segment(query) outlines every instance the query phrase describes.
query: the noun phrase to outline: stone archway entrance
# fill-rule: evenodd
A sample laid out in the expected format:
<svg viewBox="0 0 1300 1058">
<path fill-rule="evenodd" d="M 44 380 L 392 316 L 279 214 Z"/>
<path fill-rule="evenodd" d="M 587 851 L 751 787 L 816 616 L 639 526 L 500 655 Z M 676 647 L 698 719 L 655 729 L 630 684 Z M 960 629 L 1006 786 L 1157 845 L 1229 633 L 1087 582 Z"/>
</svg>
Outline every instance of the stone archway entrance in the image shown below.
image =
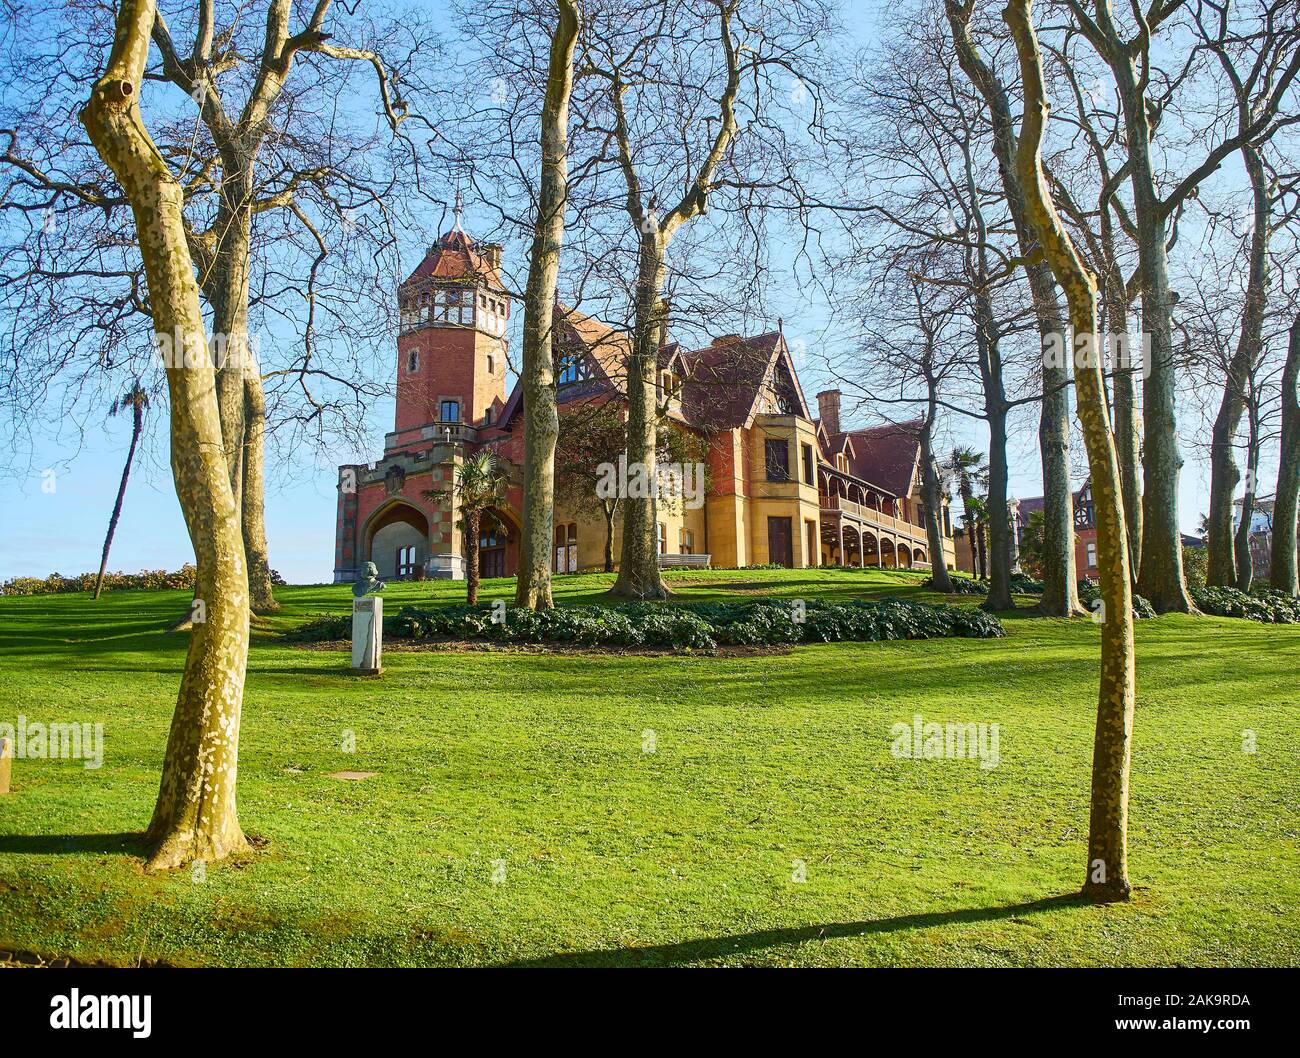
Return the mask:
<svg viewBox="0 0 1300 1058">
<path fill-rule="evenodd" d="M 429 556 L 429 522 L 425 513 L 409 502 L 400 499 L 391 501 L 375 511 L 367 521 L 363 530 L 363 561 L 375 562 L 381 579 L 398 580 L 422 579 L 426 561 Z"/>
</svg>

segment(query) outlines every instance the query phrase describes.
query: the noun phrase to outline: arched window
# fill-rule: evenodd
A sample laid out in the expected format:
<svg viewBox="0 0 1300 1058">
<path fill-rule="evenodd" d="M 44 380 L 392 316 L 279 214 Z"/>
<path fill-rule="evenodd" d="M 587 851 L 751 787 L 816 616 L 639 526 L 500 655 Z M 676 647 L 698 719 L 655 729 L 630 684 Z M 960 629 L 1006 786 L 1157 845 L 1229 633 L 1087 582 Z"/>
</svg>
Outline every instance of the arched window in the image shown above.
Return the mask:
<svg viewBox="0 0 1300 1058">
<path fill-rule="evenodd" d="M 413 349 L 408 352 L 407 361 L 407 369 L 408 373 L 414 373 L 418 371 L 419 367 L 419 355 L 418 350 Z"/>
</svg>

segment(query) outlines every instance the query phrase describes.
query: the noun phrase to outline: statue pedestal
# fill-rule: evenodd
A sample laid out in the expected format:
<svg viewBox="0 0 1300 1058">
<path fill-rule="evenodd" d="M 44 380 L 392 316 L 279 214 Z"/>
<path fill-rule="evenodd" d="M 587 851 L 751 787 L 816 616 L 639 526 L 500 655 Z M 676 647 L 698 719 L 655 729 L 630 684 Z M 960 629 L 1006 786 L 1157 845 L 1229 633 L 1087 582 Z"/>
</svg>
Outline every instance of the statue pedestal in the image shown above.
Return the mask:
<svg viewBox="0 0 1300 1058">
<path fill-rule="evenodd" d="M 381 672 L 382 626 L 383 613 L 382 598 L 378 596 L 354 597 L 352 627 L 352 670 L 358 674 L 375 675 Z"/>
</svg>

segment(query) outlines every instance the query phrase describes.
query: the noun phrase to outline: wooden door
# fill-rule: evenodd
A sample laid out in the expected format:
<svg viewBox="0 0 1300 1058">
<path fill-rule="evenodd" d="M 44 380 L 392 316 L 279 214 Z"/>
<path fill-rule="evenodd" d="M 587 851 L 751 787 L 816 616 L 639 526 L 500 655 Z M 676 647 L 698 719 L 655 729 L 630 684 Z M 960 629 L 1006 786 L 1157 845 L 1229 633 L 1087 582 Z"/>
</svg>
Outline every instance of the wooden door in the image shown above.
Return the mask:
<svg viewBox="0 0 1300 1058">
<path fill-rule="evenodd" d="M 792 519 L 788 517 L 778 517 L 768 516 L 768 562 L 788 567 L 793 567 Z"/>
</svg>

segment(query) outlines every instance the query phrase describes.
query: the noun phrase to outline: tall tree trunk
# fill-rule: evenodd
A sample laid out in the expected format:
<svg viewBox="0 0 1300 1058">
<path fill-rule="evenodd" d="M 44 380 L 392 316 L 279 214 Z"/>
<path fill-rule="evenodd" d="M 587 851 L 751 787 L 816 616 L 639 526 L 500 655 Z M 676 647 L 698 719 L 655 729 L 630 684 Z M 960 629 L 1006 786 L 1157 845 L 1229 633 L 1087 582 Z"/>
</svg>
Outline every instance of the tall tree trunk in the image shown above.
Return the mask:
<svg viewBox="0 0 1300 1058">
<path fill-rule="evenodd" d="M 617 504 L 606 501 L 601 504 L 605 515 L 606 531 L 604 554 L 604 572 L 611 574 L 614 570 L 614 526 Z"/>
<path fill-rule="evenodd" d="M 133 404 L 133 423 L 132 434 L 128 452 L 107 531 L 93 597 L 96 601 L 100 596 L 105 575 L 111 546 L 121 511 L 131 468 L 142 429 L 143 417 L 143 404 L 137 397 Z"/>
<path fill-rule="evenodd" d="M 1044 589 L 1038 608 L 1044 615 L 1068 617 L 1085 613 L 1078 599 L 1074 558 L 1073 496 L 1069 478 L 1069 405 L 1070 363 L 1054 364 L 1044 355 L 1042 374 L 1043 395 L 1039 429 L 1039 442 L 1044 491 L 1042 564 Z M 992 146 L 1022 256 L 1031 260 L 1026 269 L 1044 353 L 1057 346 L 1065 331 L 1052 274 L 1044 261 L 1034 260 L 1037 244 L 1026 223 L 1024 197 L 1015 169 L 1017 142 L 1009 101 L 1002 83 L 981 56 L 968 29 L 974 2 L 946 0 L 945 7 L 959 63 L 988 106 L 994 134 Z"/>
<path fill-rule="evenodd" d="M 990 586 L 989 596 L 985 606 L 991 610 L 1006 610 L 1015 609 L 1010 587 L 1012 552 L 1010 513 L 1008 502 L 1008 479 L 1006 411 L 995 407 L 988 415 L 990 435 L 987 529 L 988 535 L 986 562 Z"/>
<path fill-rule="evenodd" d="M 235 797 L 239 724 L 247 655 L 249 618 L 246 567 L 237 506 L 224 453 L 214 371 L 207 362 L 189 366 L 173 357 L 166 371 L 171 409 L 171 460 L 178 497 L 196 554 L 196 605 L 201 604 L 203 620 L 194 623 L 164 761 L 159 794 L 147 835 L 151 850 L 149 869 L 175 868 L 193 860 L 216 860 L 248 847 L 237 818 Z M 155 16 L 153 0 L 120 0 L 113 46 L 104 73 L 80 116 L 96 149 L 115 174 L 131 204 L 148 287 L 155 333 L 184 343 L 192 350 L 204 349 L 205 330 L 183 220 L 183 192 L 146 131 L 138 104 Z"/>
<path fill-rule="evenodd" d="M 1122 105 L 1137 237 L 1143 328 L 1150 342 L 1150 361 L 1143 385 L 1144 438 L 1143 451 L 1143 534 L 1139 589 L 1158 612 L 1195 612 L 1185 586 L 1181 552 L 1181 532 L 1178 520 L 1178 482 L 1182 461 L 1178 446 L 1175 410 L 1175 372 L 1172 329 L 1173 296 L 1170 289 L 1165 208 L 1158 195 L 1150 149 L 1151 130 L 1146 97 L 1139 81 L 1132 54 L 1127 52 L 1111 64 Z"/>
<path fill-rule="evenodd" d="M 1253 392 L 1249 399 L 1249 423 L 1247 445 L 1247 472 L 1240 519 L 1233 542 L 1237 575 L 1234 587 L 1243 592 L 1249 592 L 1253 578 L 1253 564 L 1250 545 L 1251 527 L 1255 507 L 1257 482 L 1259 470 L 1260 426 L 1257 401 Z"/>
<path fill-rule="evenodd" d="M 1300 384 L 1300 314 L 1290 328 L 1288 350 L 1281 383 L 1281 450 L 1274 505 L 1270 574 L 1270 587 L 1294 596 L 1300 594 L 1297 572 L 1297 517 L 1300 498 L 1300 395 L 1297 391 Z"/>
<path fill-rule="evenodd" d="M 1126 900 L 1131 891 L 1127 863 L 1127 819 L 1135 682 L 1132 599 L 1120 475 L 1107 412 L 1100 358 L 1075 370 L 1078 411 L 1089 462 L 1097 524 L 1098 563 L 1105 614 L 1101 627 L 1100 683 L 1094 749 L 1088 863 L 1083 893 L 1095 902 Z M 1040 148 L 1048 110 L 1040 55 L 1031 21 L 1031 0 L 1009 0 L 1003 16 L 1014 38 L 1021 67 L 1025 106 L 1016 166 L 1026 195 L 1027 213 L 1053 271 L 1066 294 L 1073 332 L 1080 335 L 1095 335 L 1097 328 L 1097 295 L 1094 280 L 1084 266 L 1055 209 L 1041 169 Z"/>
<path fill-rule="evenodd" d="M 1137 409 L 1136 368 L 1117 363 L 1112 376 L 1113 424 L 1130 552 L 1130 574 L 1134 581 L 1134 589 L 1140 566 L 1142 533 L 1142 499 L 1139 469 L 1140 461 L 1140 420 Z M 1122 277 L 1116 273 L 1109 277 L 1106 288 L 1108 332 L 1113 336 L 1128 336 L 1127 302 Z"/>
<path fill-rule="evenodd" d="M 627 462 L 629 476 L 643 472 L 653 494 L 657 475 L 657 418 L 656 385 L 658 347 L 666 307 L 660 296 L 665 273 L 665 242 L 657 227 L 641 235 L 632 355 L 628 358 L 626 386 L 628 403 L 627 432 Z M 636 599 L 663 599 L 670 594 L 661 577 L 658 562 L 657 497 L 637 494 L 620 497 L 624 510 L 621 554 L 618 573 L 611 595 Z"/>
<path fill-rule="evenodd" d="M 279 606 L 274 597 L 265 526 L 264 454 L 265 450 L 265 396 L 259 371 L 254 364 L 245 378 L 245 422 L 244 467 L 242 477 L 243 501 L 240 507 L 243 537 L 248 568 L 251 609 L 256 613 L 265 614 L 278 610 Z"/>
<path fill-rule="evenodd" d="M 516 604 L 531 609 L 552 608 L 551 578 L 554 511 L 554 458 L 559 429 L 553 356 L 555 304 L 567 199 L 567 121 L 573 78 L 573 56 L 580 25 L 578 12 L 571 0 L 557 0 L 558 18 L 551 40 L 548 77 L 541 122 L 541 172 L 539 200 L 526 289 L 522 372 L 524 423 L 523 503 Z"/>
<path fill-rule="evenodd" d="M 479 548 L 481 515 L 476 511 L 466 511 L 464 516 L 466 539 L 466 563 L 467 603 L 472 606 L 478 603 L 480 578 L 479 573 Z"/>
<path fill-rule="evenodd" d="M 1248 146 L 1241 151 L 1253 191 L 1253 230 L 1250 242 L 1247 283 L 1238 340 L 1227 369 L 1222 396 L 1213 427 L 1211 445 L 1211 478 L 1207 533 L 1208 565 L 1206 583 L 1212 586 L 1236 586 L 1241 579 L 1250 580 L 1249 570 L 1240 575 L 1241 548 L 1234 544 L 1233 501 L 1240 476 L 1233 448 L 1246 405 L 1249 382 L 1263 344 L 1263 329 L 1267 300 L 1270 209 L 1266 174 L 1258 151 Z M 1247 496 L 1252 494 L 1254 481 L 1247 479 Z M 1244 556 L 1249 564 L 1248 538 Z"/>
<path fill-rule="evenodd" d="M 932 447 L 932 429 L 937 410 L 936 386 L 933 380 L 929 380 L 930 396 L 928 413 L 924 421 L 920 437 L 922 468 L 922 495 L 925 525 L 931 560 L 932 578 L 934 586 L 938 591 L 951 594 L 954 590 L 947 568 L 941 520 L 942 516 L 942 488 L 937 464 Z"/>
</svg>

